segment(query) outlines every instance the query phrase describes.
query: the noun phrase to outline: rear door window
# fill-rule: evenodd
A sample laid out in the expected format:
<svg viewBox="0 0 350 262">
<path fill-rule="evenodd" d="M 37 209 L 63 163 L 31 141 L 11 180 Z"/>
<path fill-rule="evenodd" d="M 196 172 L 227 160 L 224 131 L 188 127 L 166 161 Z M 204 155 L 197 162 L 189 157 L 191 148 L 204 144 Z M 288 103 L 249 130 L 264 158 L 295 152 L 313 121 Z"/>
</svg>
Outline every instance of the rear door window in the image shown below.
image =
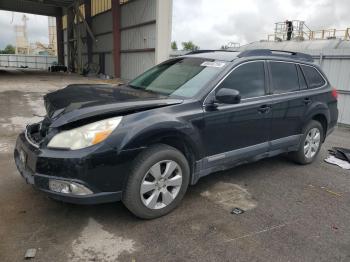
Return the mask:
<svg viewBox="0 0 350 262">
<path fill-rule="evenodd" d="M 310 66 L 301 65 L 302 70 L 304 74 L 309 88 L 317 88 L 322 86 L 325 84 L 325 80 L 315 68 Z"/>
<path fill-rule="evenodd" d="M 273 93 L 276 94 L 286 93 L 299 90 L 299 82 L 296 65 L 294 63 L 276 62 L 270 62 L 270 66 L 272 77 Z"/>
</svg>

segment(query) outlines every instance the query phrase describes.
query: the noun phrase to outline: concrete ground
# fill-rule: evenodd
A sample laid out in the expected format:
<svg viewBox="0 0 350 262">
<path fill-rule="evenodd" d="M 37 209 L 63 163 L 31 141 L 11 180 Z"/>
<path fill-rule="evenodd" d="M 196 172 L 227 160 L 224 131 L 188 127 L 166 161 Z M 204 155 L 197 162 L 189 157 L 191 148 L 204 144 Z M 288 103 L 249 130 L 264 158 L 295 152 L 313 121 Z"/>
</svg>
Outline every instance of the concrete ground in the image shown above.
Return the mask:
<svg viewBox="0 0 350 262">
<path fill-rule="evenodd" d="M 100 80 L 83 78 L 75 75 L 0 70 L 0 261 L 22 261 L 26 250 L 35 247 L 37 251 L 34 261 L 328 261 L 350 261 L 350 172 L 324 162 L 327 155 L 327 150 L 334 146 L 350 147 L 350 129 L 339 128 L 328 138 L 317 161 L 308 166 L 297 165 L 282 157 L 277 157 L 238 167 L 228 171 L 214 174 L 200 180 L 196 186 L 190 187 L 181 205 L 172 213 L 156 220 L 146 221 L 137 219 L 120 203 L 91 206 L 79 206 L 57 202 L 49 199 L 43 194 L 26 185 L 16 170 L 12 155 L 15 138 L 28 122 L 38 121 L 44 112 L 41 98 L 46 92 L 61 88 L 69 83 L 100 82 Z M 247 211 L 237 216 L 229 213 L 233 207 L 239 207 Z"/>
</svg>

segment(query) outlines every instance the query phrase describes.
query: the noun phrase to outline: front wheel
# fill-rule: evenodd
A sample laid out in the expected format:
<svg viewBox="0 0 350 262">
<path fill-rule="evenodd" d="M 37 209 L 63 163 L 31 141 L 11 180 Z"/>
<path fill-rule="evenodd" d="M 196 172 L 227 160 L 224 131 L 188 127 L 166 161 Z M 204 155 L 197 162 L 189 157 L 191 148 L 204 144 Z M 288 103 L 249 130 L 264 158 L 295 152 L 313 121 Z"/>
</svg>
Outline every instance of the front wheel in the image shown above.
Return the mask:
<svg viewBox="0 0 350 262">
<path fill-rule="evenodd" d="M 304 133 L 301 138 L 300 145 L 298 151 L 294 152 L 290 154 L 291 158 L 296 162 L 300 164 L 308 164 L 313 162 L 317 156 L 321 148 L 324 134 L 323 126 L 317 121 L 313 120 L 304 128 Z"/>
<path fill-rule="evenodd" d="M 132 213 L 141 218 L 148 219 L 156 218 L 164 215 L 175 209 L 182 199 L 187 189 L 189 183 L 190 171 L 188 163 L 185 157 L 181 152 L 174 148 L 166 145 L 155 145 L 144 152 L 135 159 L 123 196 L 123 203 Z"/>
</svg>

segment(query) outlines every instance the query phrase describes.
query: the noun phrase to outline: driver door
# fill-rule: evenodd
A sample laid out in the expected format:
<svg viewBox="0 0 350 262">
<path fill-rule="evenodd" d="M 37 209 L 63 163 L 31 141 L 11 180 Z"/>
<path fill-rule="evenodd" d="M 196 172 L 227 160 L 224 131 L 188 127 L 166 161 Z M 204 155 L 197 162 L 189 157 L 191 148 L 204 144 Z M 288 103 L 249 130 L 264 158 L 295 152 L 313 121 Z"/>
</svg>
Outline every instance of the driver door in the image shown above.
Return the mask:
<svg viewBox="0 0 350 262">
<path fill-rule="evenodd" d="M 271 106 L 267 93 L 267 78 L 266 65 L 264 61 L 252 61 L 240 65 L 228 74 L 215 90 L 216 93 L 220 88 L 231 88 L 239 91 L 241 96 L 241 101 L 237 104 L 225 104 L 217 103 L 215 107 L 206 107 L 204 114 L 205 125 L 203 134 L 206 147 L 206 152 L 207 158 L 206 169 L 218 165 L 224 165 L 237 162 L 241 162 L 245 159 L 268 152 L 269 142 L 269 132 L 271 124 Z"/>
</svg>

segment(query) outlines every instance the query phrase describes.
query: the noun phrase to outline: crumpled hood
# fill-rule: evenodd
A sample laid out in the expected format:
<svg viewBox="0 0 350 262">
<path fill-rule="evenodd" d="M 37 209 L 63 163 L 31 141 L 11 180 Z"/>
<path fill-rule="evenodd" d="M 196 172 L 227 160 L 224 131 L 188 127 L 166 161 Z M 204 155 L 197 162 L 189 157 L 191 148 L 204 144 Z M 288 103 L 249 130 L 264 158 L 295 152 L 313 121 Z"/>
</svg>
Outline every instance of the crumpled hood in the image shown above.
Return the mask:
<svg viewBox="0 0 350 262">
<path fill-rule="evenodd" d="M 57 127 L 77 121 L 98 116 L 121 115 L 137 111 L 141 111 L 164 106 L 182 103 L 182 99 L 169 99 L 168 97 L 157 94 L 134 89 L 126 86 L 100 85 L 70 85 L 65 88 L 48 94 L 44 96 L 45 107 L 47 112 L 47 118 L 50 119 L 50 127 Z"/>
</svg>

